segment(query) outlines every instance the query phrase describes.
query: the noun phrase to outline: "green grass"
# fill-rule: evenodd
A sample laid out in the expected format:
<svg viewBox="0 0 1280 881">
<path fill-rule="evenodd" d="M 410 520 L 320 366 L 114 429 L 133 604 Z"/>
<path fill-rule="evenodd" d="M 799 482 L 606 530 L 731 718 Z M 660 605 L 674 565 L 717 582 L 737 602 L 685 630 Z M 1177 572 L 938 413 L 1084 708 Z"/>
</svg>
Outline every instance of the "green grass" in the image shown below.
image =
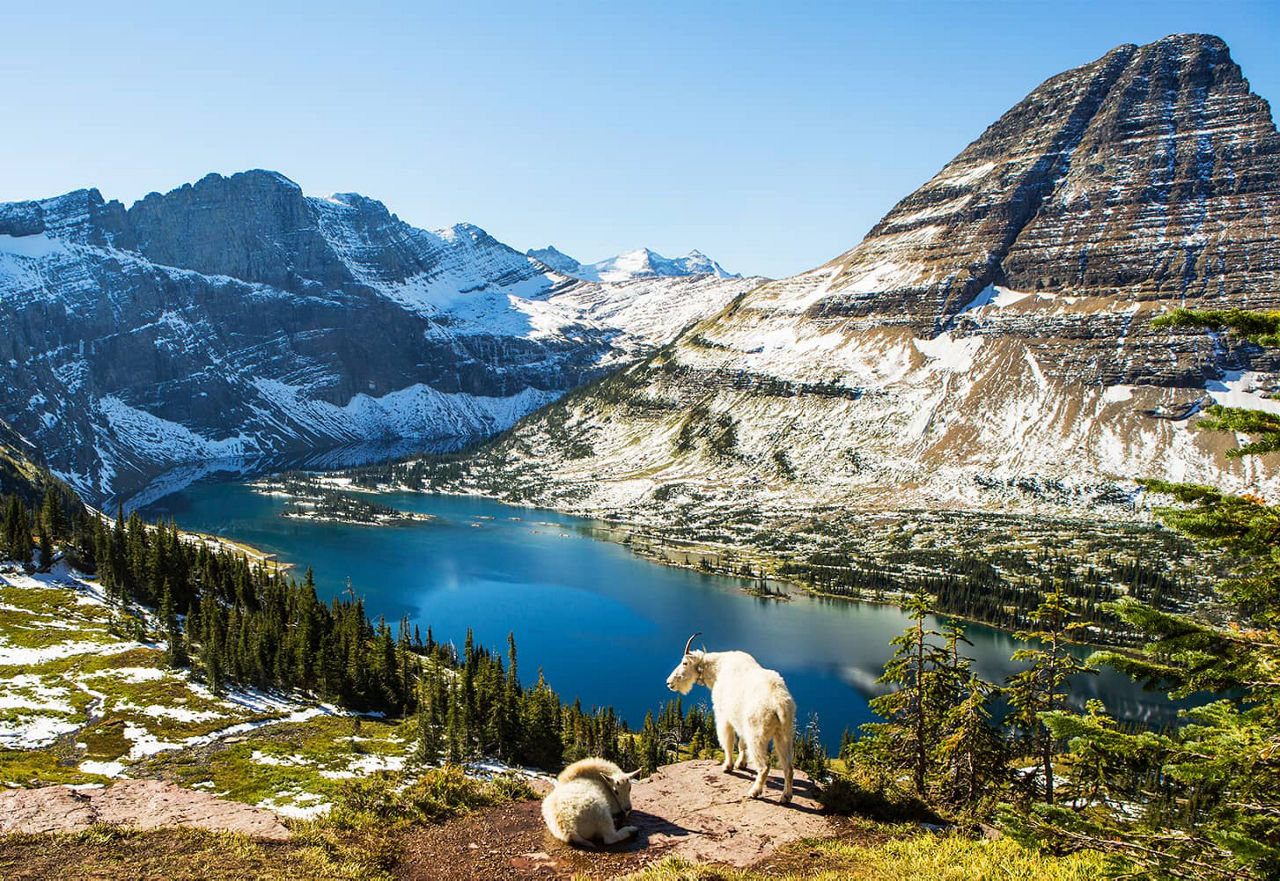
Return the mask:
<svg viewBox="0 0 1280 881">
<path fill-rule="evenodd" d="M 113 827 L 98 827 L 72 834 L 8 836 L 0 839 L 0 876 L 9 879 L 127 879 L 150 878 L 181 879 L 266 879 L 288 881 L 299 879 L 389 879 L 386 845 L 372 831 L 342 838 L 320 829 L 304 831 L 288 843 L 266 843 L 235 835 L 183 828 L 146 832 L 125 830 Z"/>
<path fill-rule="evenodd" d="M 0 749 L 0 780 L 26 786 L 41 786 L 55 784 L 108 783 L 108 778 L 79 771 L 76 765 L 85 758 L 74 756 L 68 748 L 64 747 L 35 750 Z"/>
<path fill-rule="evenodd" d="M 1008 839 L 974 840 L 958 835 L 921 834 L 863 845 L 842 839 L 805 841 L 783 850 L 776 860 L 783 868 L 779 873 L 700 866 L 677 860 L 668 860 L 628 877 L 633 881 L 752 881 L 757 879 L 781 877 L 798 881 L 897 881 L 904 878 L 919 881 L 970 881 L 974 879 L 1017 879 L 1021 881 L 1094 881 L 1104 873 L 1104 859 L 1101 854 L 1088 852 L 1059 857 L 1043 855 Z"/>
</svg>

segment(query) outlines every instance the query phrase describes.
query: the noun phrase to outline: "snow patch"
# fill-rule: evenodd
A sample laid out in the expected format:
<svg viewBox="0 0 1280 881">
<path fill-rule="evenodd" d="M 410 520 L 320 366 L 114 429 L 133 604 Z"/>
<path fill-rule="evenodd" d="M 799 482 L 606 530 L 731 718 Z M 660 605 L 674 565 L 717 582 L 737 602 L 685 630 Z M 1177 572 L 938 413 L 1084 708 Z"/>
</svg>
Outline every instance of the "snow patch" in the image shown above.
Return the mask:
<svg viewBox="0 0 1280 881">
<path fill-rule="evenodd" d="M 1213 380 L 1206 382 L 1205 389 L 1210 392 L 1217 403 L 1226 407 L 1259 410 L 1280 415 L 1280 400 L 1265 397 L 1255 390 L 1258 374 L 1250 371 L 1227 371 L 1220 380 Z"/>
<path fill-rule="evenodd" d="M 950 332 L 945 332 L 930 340 L 914 339 L 913 344 L 917 350 L 931 360 L 937 368 L 959 373 L 967 371 L 972 367 L 976 354 L 983 344 L 983 337 L 975 336 L 954 338 Z"/>
<path fill-rule="evenodd" d="M 110 777 L 122 776 L 127 766 L 119 761 L 106 761 L 86 760 L 79 764 L 78 769 L 85 773 Z"/>
<path fill-rule="evenodd" d="M 81 654 L 112 655 L 137 647 L 138 643 L 130 642 L 105 643 L 82 641 L 57 644 L 40 649 L 17 647 L 0 644 L 0 666 L 36 665 Z"/>
<path fill-rule="evenodd" d="M 17 237 L 10 235 L 0 235 L 0 253 L 33 259 L 38 259 L 68 252 L 67 244 L 42 233 L 33 235 Z"/>
<path fill-rule="evenodd" d="M 974 312 L 979 312 L 990 306 L 994 311 L 1014 304 L 1028 298 L 1031 294 L 1017 291 L 997 285 L 988 285 L 968 304 L 956 315 Z"/>
</svg>

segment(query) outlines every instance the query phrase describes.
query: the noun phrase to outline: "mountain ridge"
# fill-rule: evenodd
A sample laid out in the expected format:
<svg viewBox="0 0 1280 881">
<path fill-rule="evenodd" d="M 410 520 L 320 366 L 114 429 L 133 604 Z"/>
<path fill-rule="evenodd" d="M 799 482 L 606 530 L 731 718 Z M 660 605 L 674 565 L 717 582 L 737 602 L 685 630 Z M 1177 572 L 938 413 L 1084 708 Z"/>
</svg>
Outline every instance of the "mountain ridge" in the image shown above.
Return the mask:
<svg viewBox="0 0 1280 881">
<path fill-rule="evenodd" d="M 741 274 L 729 273 L 719 264 L 696 249 L 678 258 L 667 258 L 648 248 L 635 249 L 589 264 L 583 264 L 552 246 L 526 251 L 527 255 L 566 275 L 586 281 L 621 282 L 650 277 L 682 277 L 702 275 L 712 275 L 719 278 L 740 278 Z"/>
<path fill-rule="evenodd" d="M 148 194 L 128 208 L 90 188 L 46 199 L 0 205 L 0 371 L 6 381 L 0 415 L 39 446 L 52 469 L 91 499 L 134 492 L 165 470 L 194 463 L 303 454 L 345 444 L 416 439 L 427 445 L 469 442 L 498 431 L 565 391 L 642 354 L 758 281 L 697 275 L 605 285 L 562 276 L 468 223 L 432 232 L 403 223 L 380 202 L 355 193 L 312 198 L 280 173 L 254 170 L 229 176 L 212 174 L 163 194 Z"/>
<path fill-rule="evenodd" d="M 1126 45 L 1045 81 L 998 119 L 926 183 L 897 203 L 858 245 L 809 272 L 760 285 L 605 384 L 566 398 L 472 460 L 462 484 L 501 495 L 515 486 L 525 501 L 661 524 L 699 518 L 757 524 L 835 508 L 1002 511 L 1075 516 L 1128 517 L 1140 502 L 1132 477 L 1155 473 L 1267 495 L 1280 494 L 1276 473 L 1222 458 L 1235 440 L 1198 434 L 1191 416 L 1212 401 L 1275 410 L 1269 393 L 1280 388 L 1276 355 L 1222 334 L 1150 327 L 1150 320 L 1174 307 L 1280 308 L 1280 263 L 1268 225 L 1280 214 L 1280 141 L 1266 101 L 1254 94 L 1219 37 L 1176 34 L 1144 46 Z"/>
</svg>

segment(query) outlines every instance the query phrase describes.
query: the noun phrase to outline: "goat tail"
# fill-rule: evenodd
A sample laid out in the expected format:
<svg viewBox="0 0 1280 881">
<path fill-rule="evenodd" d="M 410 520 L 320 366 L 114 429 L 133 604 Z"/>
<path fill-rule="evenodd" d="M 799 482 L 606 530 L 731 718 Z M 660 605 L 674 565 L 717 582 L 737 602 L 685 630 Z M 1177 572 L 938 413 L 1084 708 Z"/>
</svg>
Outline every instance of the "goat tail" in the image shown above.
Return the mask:
<svg viewBox="0 0 1280 881">
<path fill-rule="evenodd" d="M 780 726 L 777 740 L 775 744 L 785 779 L 785 801 L 790 799 L 794 769 L 794 758 L 796 729 L 795 725 L 796 707 L 794 699 L 787 693 L 779 703 L 778 712 Z"/>
</svg>

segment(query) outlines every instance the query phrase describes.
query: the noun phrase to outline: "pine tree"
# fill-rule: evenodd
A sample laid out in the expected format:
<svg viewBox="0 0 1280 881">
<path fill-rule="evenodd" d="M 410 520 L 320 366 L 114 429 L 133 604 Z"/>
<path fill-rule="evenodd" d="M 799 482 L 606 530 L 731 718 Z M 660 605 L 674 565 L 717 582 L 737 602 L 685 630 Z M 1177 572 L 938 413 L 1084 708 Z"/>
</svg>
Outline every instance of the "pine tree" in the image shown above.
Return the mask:
<svg viewBox="0 0 1280 881">
<path fill-rule="evenodd" d="M 200 612 L 200 618 L 204 628 L 200 648 L 201 668 L 206 682 L 215 695 L 222 692 L 224 663 L 224 643 L 225 635 L 222 614 L 211 593 L 205 593 Z"/>
<path fill-rule="evenodd" d="M 1054 803 L 1054 782 L 1053 759 L 1056 738 L 1040 716 L 1066 706 L 1070 677 L 1083 672 L 1096 672 L 1070 652 L 1070 636 L 1087 625 L 1072 620 L 1060 582 L 1056 580 L 1053 592 L 1046 596 L 1032 617 L 1036 630 L 1017 632 L 1016 638 L 1025 642 L 1036 642 L 1036 647 L 1018 649 L 1011 659 L 1027 663 L 1027 667 L 1010 678 L 1008 689 L 1009 700 L 1014 709 L 1011 720 L 1021 728 L 1037 762 L 1034 771 L 1044 776 L 1043 801 L 1049 804 Z"/>
<path fill-rule="evenodd" d="M 38 563 L 37 568 L 41 571 L 48 571 L 52 566 L 55 552 L 50 531 L 42 517 L 37 524 Z"/>
<path fill-rule="evenodd" d="M 1006 775 L 1007 763 L 1005 742 L 1001 733 L 992 723 L 991 702 L 1001 689 L 979 677 L 972 667 L 972 659 L 961 653 L 960 645 L 973 645 L 964 634 L 964 624 L 953 619 L 943 625 L 945 665 L 939 670 L 938 703 L 942 708 L 941 733 L 935 758 L 940 771 L 939 798 L 943 803 L 977 812 L 981 803 L 997 792 Z"/>
<path fill-rule="evenodd" d="M 167 645 L 163 657 L 163 663 L 172 668 L 185 667 L 188 662 L 181 628 L 179 624 L 171 591 L 167 580 L 164 584 L 159 615 L 167 636 Z"/>
<path fill-rule="evenodd" d="M 62 537 L 66 534 L 66 520 L 61 501 L 55 488 L 51 483 L 46 489 L 41 508 L 41 518 L 53 536 Z"/>
<path fill-rule="evenodd" d="M 438 763 L 445 746 L 444 733 L 439 718 L 434 683 L 424 680 L 420 686 L 416 718 L 419 738 L 418 745 L 418 760 L 425 764 L 432 765 Z M 438 678 L 438 669 L 434 673 Z"/>
<path fill-rule="evenodd" d="M 925 626 L 925 619 L 931 614 L 931 598 L 919 592 L 903 604 L 913 621 L 901 635 L 890 641 L 896 647 L 894 656 L 888 661 L 878 682 L 893 686 L 897 689 L 872 699 L 869 707 L 885 721 L 863 725 L 866 736 L 860 743 L 862 749 L 872 754 L 877 762 L 909 771 L 916 795 L 926 795 L 927 778 L 940 730 L 941 716 L 945 709 L 939 702 L 940 670 L 947 665 L 947 652 L 937 642 L 940 633 Z"/>
<path fill-rule="evenodd" d="M 519 757 L 520 761 L 539 767 L 548 768 L 559 767 L 562 760 L 563 748 L 561 737 L 561 705 L 559 699 L 546 682 L 542 670 L 539 670 L 538 680 L 534 687 L 524 691 L 521 700 L 522 741 Z"/>
<path fill-rule="evenodd" d="M 648 710 L 638 736 L 637 757 L 643 773 L 646 777 L 653 773 L 666 762 L 666 756 L 660 733 L 652 712 Z"/>
</svg>

